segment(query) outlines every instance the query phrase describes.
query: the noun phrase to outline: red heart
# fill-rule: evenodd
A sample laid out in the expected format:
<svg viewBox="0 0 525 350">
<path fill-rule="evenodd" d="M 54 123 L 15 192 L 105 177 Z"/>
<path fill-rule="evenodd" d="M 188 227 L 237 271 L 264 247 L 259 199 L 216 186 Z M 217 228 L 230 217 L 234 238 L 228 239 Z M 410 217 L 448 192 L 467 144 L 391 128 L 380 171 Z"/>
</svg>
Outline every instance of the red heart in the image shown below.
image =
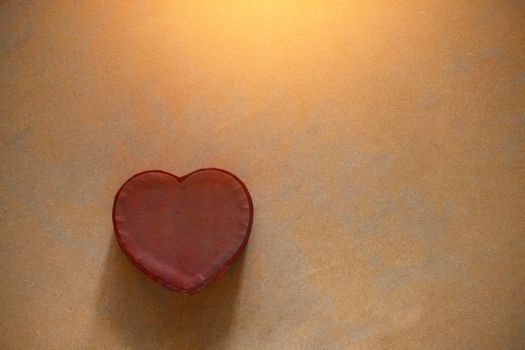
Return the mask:
<svg viewBox="0 0 525 350">
<path fill-rule="evenodd" d="M 247 244 L 253 220 L 253 204 L 246 186 L 235 175 L 220 169 L 209 168 L 198 170 L 182 177 L 158 170 L 147 171 L 134 175 L 124 183 L 115 196 L 113 208 L 113 225 L 119 245 L 133 263 L 147 275 L 172 290 L 188 294 L 194 293 L 212 282 L 228 269 Z"/>
</svg>

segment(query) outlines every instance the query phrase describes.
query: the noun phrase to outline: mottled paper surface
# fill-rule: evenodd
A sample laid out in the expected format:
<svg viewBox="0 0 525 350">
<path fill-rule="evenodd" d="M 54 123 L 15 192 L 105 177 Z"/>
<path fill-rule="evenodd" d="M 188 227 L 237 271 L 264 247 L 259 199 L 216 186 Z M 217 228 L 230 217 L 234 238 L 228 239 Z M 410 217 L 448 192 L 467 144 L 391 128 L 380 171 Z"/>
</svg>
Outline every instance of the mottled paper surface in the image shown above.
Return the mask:
<svg viewBox="0 0 525 350">
<path fill-rule="evenodd" d="M 525 148 L 525 4 L 520 1 L 357 1 L 34 1 L 1 1 L 0 6 L 0 192 L 0 341 L 2 349 L 518 349 L 525 348 Z M 136 269 L 117 248 L 111 222 L 111 206 L 116 189 L 131 175 L 147 169 L 161 169 L 182 175 L 203 167 L 220 167 L 234 172 L 248 184 L 255 206 L 255 219 L 248 249 L 222 280 L 190 298 L 163 289 Z"/>
</svg>

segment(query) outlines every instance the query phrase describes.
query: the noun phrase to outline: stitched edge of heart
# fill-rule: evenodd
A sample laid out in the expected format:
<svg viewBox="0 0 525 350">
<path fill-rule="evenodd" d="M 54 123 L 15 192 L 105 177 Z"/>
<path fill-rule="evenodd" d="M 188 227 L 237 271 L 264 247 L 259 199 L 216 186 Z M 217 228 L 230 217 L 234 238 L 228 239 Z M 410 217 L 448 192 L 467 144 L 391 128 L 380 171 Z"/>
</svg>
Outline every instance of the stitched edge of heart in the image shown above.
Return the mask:
<svg viewBox="0 0 525 350">
<path fill-rule="evenodd" d="M 189 295 L 193 294 L 199 291 L 216 280 L 228 270 L 236 259 L 243 251 L 246 246 L 251 233 L 253 218 L 253 203 L 249 192 L 245 184 L 234 174 L 222 169 L 216 168 L 201 168 L 180 177 L 162 170 L 149 170 L 137 173 L 124 182 L 115 195 L 112 210 L 112 217 L 114 232 L 118 243 L 120 247 L 135 266 L 150 278 L 154 280 L 170 290 L 184 294 Z M 122 243 L 119 231 L 118 232 L 115 216 L 115 210 L 116 204 L 121 192 L 128 183 L 135 178 L 148 173 L 162 173 L 172 177 L 181 183 L 189 177 L 197 173 L 211 170 L 221 172 L 230 176 L 240 184 L 247 197 L 249 205 L 249 221 L 245 238 L 237 250 L 223 265 L 218 271 L 190 289 L 174 285 L 167 282 L 147 269 L 129 253 L 125 245 Z"/>
</svg>

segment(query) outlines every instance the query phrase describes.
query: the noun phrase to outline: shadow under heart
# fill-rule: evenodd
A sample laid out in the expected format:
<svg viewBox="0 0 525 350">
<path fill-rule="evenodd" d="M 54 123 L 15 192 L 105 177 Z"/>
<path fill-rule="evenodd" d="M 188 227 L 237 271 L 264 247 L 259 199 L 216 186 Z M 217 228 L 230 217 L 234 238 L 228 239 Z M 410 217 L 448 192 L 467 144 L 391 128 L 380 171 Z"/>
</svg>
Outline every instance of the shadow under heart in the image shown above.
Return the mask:
<svg viewBox="0 0 525 350">
<path fill-rule="evenodd" d="M 191 296 L 181 295 L 166 289 L 146 276 L 132 264 L 118 246 L 116 240 L 112 239 L 105 262 L 105 272 L 103 276 L 97 301 L 96 323 L 88 341 L 92 347 L 97 344 L 97 329 L 102 326 L 111 328 L 119 341 L 119 346 L 129 349 L 140 349 L 147 348 L 153 344 L 178 348 L 204 349 L 219 347 L 228 335 L 231 324 L 241 280 L 245 253 L 243 252 L 229 270 L 215 282 Z"/>
</svg>

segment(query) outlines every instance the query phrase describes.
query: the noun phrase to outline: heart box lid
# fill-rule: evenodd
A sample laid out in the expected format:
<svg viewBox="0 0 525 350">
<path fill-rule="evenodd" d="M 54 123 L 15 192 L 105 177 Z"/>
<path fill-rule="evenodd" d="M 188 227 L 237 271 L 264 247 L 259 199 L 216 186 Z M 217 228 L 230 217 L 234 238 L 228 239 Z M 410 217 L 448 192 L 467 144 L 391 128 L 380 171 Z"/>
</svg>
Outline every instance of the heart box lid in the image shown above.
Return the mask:
<svg viewBox="0 0 525 350">
<path fill-rule="evenodd" d="M 253 205 L 251 197 L 245 184 L 236 176 L 226 170 L 211 168 L 198 170 L 181 177 L 159 170 L 152 170 L 139 173 L 127 180 L 116 193 L 113 206 L 113 220 L 114 230 L 120 247 L 134 264 L 148 276 L 171 290 L 190 295 L 211 283 L 229 268 L 246 246 L 251 230 L 253 219 Z"/>
</svg>

